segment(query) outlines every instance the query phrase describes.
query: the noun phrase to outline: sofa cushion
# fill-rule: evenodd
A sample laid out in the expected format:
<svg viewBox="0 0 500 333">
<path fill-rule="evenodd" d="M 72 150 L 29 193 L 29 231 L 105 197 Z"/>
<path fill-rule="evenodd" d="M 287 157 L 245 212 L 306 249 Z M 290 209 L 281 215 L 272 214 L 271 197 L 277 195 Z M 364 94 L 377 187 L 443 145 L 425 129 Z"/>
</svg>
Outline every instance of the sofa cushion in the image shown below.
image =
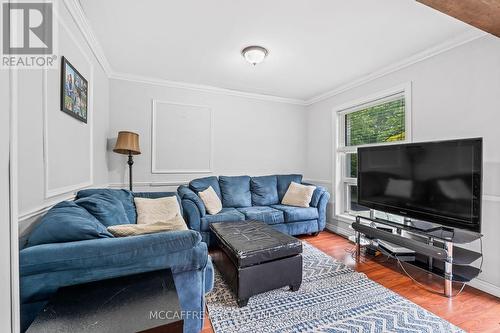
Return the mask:
<svg viewBox="0 0 500 333">
<path fill-rule="evenodd" d="M 116 225 L 125 224 L 129 224 L 131 223 L 128 218 L 122 203 L 118 198 L 108 193 L 99 193 L 101 194 L 96 194 L 76 200 L 75 203 L 79 206 L 84 208 L 106 227 Z"/>
<path fill-rule="evenodd" d="M 272 205 L 273 208 L 283 211 L 285 220 L 285 222 L 292 222 L 310 220 L 317 219 L 319 215 L 318 213 L 318 209 L 313 207 L 304 208 L 302 207 L 298 207 L 283 205 Z"/>
<path fill-rule="evenodd" d="M 202 200 L 208 214 L 213 215 L 219 213 L 222 209 L 222 203 L 220 199 L 217 195 L 215 191 L 210 185 L 206 190 L 198 192 L 198 194 L 201 199 Z"/>
<path fill-rule="evenodd" d="M 223 207 L 248 207 L 252 206 L 250 187 L 250 176 L 219 176 L 219 183 L 222 195 L 222 199 Z"/>
<path fill-rule="evenodd" d="M 180 206 L 176 197 L 177 196 L 172 196 L 168 197 L 156 198 L 154 199 L 150 198 L 134 197 L 135 204 L 137 213 L 137 224 L 150 224 L 159 222 L 163 222 L 182 215 L 181 213 Z"/>
<path fill-rule="evenodd" d="M 266 222 L 267 224 L 271 225 L 273 224 L 284 223 L 284 215 L 282 211 L 266 206 L 252 206 L 254 207 L 238 208 L 237 210 L 245 215 L 246 220 L 254 220 Z"/>
<path fill-rule="evenodd" d="M 77 200 L 81 198 L 87 197 L 96 194 L 101 194 L 105 193 L 113 196 L 117 198 L 122 204 L 124 208 L 130 223 L 136 223 L 136 212 L 132 192 L 127 190 L 121 189 L 86 189 L 78 192 L 76 196 Z"/>
<path fill-rule="evenodd" d="M 79 206 L 75 202 L 69 201 L 65 201 L 59 203 L 50 209 L 42 219 L 39 225 L 37 225 L 29 237 L 27 247 L 43 244 L 56 243 L 76 241 L 92 239 L 113 237 L 99 221 L 85 209 Z"/>
<path fill-rule="evenodd" d="M 135 236 L 139 235 L 170 231 L 188 230 L 185 222 L 181 216 L 177 216 L 173 218 L 166 221 L 159 222 L 147 224 L 130 224 L 116 225 L 108 227 L 107 230 L 116 237 L 122 237 Z"/>
<path fill-rule="evenodd" d="M 277 175 L 277 188 L 279 200 L 279 202 L 281 202 L 292 181 L 300 184 L 302 181 L 302 175 L 296 174 L 290 174 L 288 175 Z"/>
<path fill-rule="evenodd" d="M 301 207 L 306 207 L 304 208 L 310 207 L 310 203 L 314 192 L 316 188 L 315 186 L 307 185 L 303 185 L 295 182 L 291 182 L 291 183 L 283 198 L 281 203 L 285 205 Z"/>
<path fill-rule="evenodd" d="M 222 199 L 221 191 L 217 177 L 213 176 L 209 177 L 206 177 L 192 180 L 189 184 L 189 188 L 195 192 L 197 195 L 197 193 L 205 190 L 210 186 L 212 187 L 218 196 Z"/>
<path fill-rule="evenodd" d="M 252 205 L 257 206 L 266 206 L 279 203 L 278 193 L 277 188 L 277 176 L 263 176 L 259 177 L 251 177 L 251 191 Z"/>
<path fill-rule="evenodd" d="M 212 215 L 206 215 L 201 218 L 201 231 L 208 231 L 211 223 L 225 222 L 232 221 L 244 221 L 246 216 L 234 208 L 223 208 L 218 214 Z"/>
</svg>

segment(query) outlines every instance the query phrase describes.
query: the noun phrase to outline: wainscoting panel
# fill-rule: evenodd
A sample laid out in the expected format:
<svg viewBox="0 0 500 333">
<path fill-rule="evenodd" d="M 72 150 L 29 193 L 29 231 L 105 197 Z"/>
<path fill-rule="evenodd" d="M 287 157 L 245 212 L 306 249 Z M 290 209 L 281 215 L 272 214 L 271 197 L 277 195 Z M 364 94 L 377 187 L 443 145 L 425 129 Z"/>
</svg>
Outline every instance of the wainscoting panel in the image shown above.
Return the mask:
<svg viewBox="0 0 500 333">
<path fill-rule="evenodd" d="M 78 40 L 61 17 L 59 23 L 61 28 L 59 32 L 60 44 L 60 51 L 68 60 L 88 81 L 88 91 L 87 124 L 79 121 L 64 113 L 60 109 L 60 70 L 49 69 L 43 70 L 43 144 L 45 191 L 45 199 L 72 192 L 91 185 L 93 181 L 93 122 L 92 118 L 93 108 L 93 64 L 89 57 L 80 45 Z"/>
<path fill-rule="evenodd" d="M 175 174 L 208 173 L 212 172 L 213 128 L 213 118 L 212 111 L 209 107 L 169 102 L 165 101 L 152 100 L 152 121 L 151 125 L 152 141 L 151 147 L 152 147 L 151 157 L 152 173 L 157 174 Z"/>
</svg>

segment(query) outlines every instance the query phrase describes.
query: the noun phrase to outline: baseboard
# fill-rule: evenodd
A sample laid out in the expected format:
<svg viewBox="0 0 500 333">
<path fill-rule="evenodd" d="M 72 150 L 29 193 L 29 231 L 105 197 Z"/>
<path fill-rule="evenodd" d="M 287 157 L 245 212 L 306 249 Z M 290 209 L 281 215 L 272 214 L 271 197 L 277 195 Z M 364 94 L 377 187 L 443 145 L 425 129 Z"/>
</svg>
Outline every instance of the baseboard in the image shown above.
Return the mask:
<svg viewBox="0 0 500 333">
<path fill-rule="evenodd" d="M 339 220 L 329 220 L 326 225 L 326 229 L 347 238 L 350 236 L 354 235 L 354 231 L 353 230 L 349 228 L 349 224 Z"/>
<path fill-rule="evenodd" d="M 474 279 L 468 283 L 468 286 L 470 286 L 477 289 L 489 294 L 493 295 L 497 297 L 500 297 L 500 287 L 492 284 L 483 280 L 477 278 L 475 279 Z"/>
</svg>

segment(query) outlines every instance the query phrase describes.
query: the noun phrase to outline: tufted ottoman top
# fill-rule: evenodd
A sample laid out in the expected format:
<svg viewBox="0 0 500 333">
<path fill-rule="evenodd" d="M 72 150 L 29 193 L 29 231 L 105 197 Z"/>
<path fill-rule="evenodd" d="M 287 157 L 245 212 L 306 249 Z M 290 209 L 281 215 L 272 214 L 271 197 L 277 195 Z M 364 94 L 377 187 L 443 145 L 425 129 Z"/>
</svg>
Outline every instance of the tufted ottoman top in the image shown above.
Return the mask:
<svg viewBox="0 0 500 333">
<path fill-rule="evenodd" d="M 260 221 L 240 221 L 236 222 L 228 222 L 214 223 L 209 226 L 219 241 L 220 246 L 237 267 L 245 267 L 296 255 L 302 253 L 302 244 L 298 239 L 280 232 L 274 229 L 265 223 Z"/>
</svg>

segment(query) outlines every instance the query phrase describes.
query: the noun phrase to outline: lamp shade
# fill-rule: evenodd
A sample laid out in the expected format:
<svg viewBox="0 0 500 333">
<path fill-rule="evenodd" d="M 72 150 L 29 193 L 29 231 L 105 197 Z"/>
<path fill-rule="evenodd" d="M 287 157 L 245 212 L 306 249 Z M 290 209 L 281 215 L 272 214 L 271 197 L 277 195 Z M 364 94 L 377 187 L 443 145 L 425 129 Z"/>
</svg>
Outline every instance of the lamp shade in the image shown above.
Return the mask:
<svg viewBox="0 0 500 333">
<path fill-rule="evenodd" d="M 126 131 L 120 131 L 113 151 L 117 153 L 124 154 L 128 155 L 130 153 L 133 155 L 141 154 L 139 144 L 139 136 L 137 133 Z"/>
</svg>

